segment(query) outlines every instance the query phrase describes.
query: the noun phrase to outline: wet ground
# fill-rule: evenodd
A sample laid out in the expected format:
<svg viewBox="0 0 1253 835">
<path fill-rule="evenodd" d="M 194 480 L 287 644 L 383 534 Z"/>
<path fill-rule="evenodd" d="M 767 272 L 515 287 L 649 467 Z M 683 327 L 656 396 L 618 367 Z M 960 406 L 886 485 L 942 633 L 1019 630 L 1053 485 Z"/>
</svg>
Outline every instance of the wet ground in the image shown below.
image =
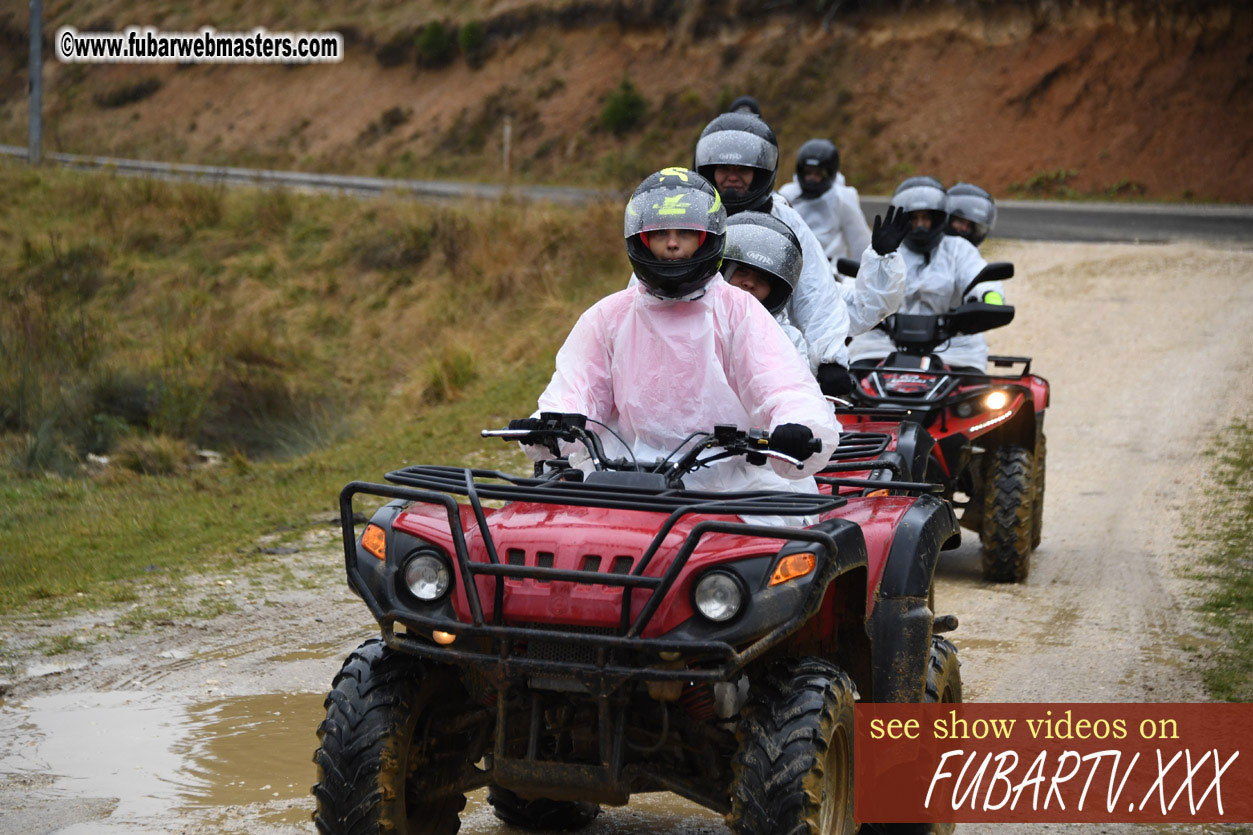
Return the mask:
<svg viewBox="0 0 1253 835">
<path fill-rule="evenodd" d="M 1204 701 L 1195 656 L 1210 640 L 1186 603 L 1183 511 L 1196 505 L 1207 440 L 1233 417 L 1246 413 L 1253 386 L 1253 251 L 1184 244 L 1162 246 L 1003 244 L 991 256 L 1015 260 L 1020 274 L 1007 288 L 1022 317 L 990 339 L 994 351 L 1035 355 L 1035 370 L 1051 379 L 1055 396 L 1047 420 L 1049 461 L 1044 540 L 1025 585 L 983 584 L 974 537 L 940 561 L 937 607 L 962 619 L 954 639 L 960 650 L 966 698 L 983 701 Z M 208 621 L 172 614 L 125 625 L 144 601 L 56 620 L 0 619 L 10 672 L 0 677 L 0 833 L 288 833 L 312 831 L 310 787 L 323 694 L 346 652 L 374 633 L 367 612 L 342 583 L 336 528 L 324 524 L 247 576 L 203 578 L 181 593 L 194 600 L 230 602 L 235 610 Z M 649 795 L 603 814 L 587 833 L 726 833 L 718 816 L 669 795 Z M 481 792 L 472 797 L 462 821 L 464 833 L 509 832 L 485 808 Z M 1128 831 L 1135 826 L 961 827 L 962 833 Z"/>
</svg>

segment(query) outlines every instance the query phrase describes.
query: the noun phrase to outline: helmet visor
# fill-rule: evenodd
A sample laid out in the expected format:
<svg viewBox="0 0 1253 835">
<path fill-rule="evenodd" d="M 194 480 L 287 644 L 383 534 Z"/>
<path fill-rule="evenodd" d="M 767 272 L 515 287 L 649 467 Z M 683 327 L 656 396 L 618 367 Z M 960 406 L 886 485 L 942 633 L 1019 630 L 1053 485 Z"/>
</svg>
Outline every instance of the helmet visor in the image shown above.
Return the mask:
<svg viewBox="0 0 1253 835">
<path fill-rule="evenodd" d="M 659 187 L 634 195 L 627 205 L 624 217 L 624 238 L 630 238 L 641 233 L 665 229 L 685 229 L 705 232 L 715 235 L 722 235 L 726 227 L 726 213 L 720 197 L 716 192 L 708 193 L 690 188 L 677 187 L 671 188 Z"/>
<path fill-rule="evenodd" d="M 945 212 L 946 195 L 943 190 L 925 184 L 921 184 L 899 190 L 891 199 L 891 204 L 906 212 L 910 212 L 922 210 Z"/>
<path fill-rule="evenodd" d="M 991 225 L 995 220 L 995 208 L 989 200 L 980 196 L 971 194 L 949 194 L 947 200 L 948 213 L 977 223 Z"/>
<path fill-rule="evenodd" d="M 732 130 L 718 130 L 699 139 L 695 152 L 695 166 L 699 169 L 706 166 L 723 165 L 734 165 L 750 167 L 770 172 L 775 171 L 778 163 L 778 147 L 762 137 L 746 131 Z"/>
</svg>

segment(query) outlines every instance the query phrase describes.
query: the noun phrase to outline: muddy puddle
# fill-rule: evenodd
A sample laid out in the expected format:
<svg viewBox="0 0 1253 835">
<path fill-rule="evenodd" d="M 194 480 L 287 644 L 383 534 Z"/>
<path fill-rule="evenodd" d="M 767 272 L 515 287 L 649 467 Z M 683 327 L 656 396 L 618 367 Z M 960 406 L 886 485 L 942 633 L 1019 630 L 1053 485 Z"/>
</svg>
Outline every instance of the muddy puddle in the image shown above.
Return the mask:
<svg viewBox="0 0 1253 835">
<path fill-rule="evenodd" d="M 313 779 L 312 751 L 316 745 L 316 727 L 323 709 L 321 694 L 262 695 L 191 702 L 163 695 L 121 691 L 54 694 L 0 707 L 0 774 L 33 780 L 41 794 L 76 799 L 96 798 L 113 804 L 106 820 L 92 822 L 92 831 L 125 832 L 154 820 L 184 817 L 212 818 L 214 810 L 247 804 L 257 810 L 258 819 L 270 824 L 301 823 L 308 820 L 307 800 Z"/>
<path fill-rule="evenodd" d="M 89 819 L 41 830 L 62 833 L 124 833 L 163 831 L 172 822 L 193 820 L 210 827 L 217 821 L 246 819 L 268 831 L 311 831 L 313 763 L 317 727 L 323 715 L 322 694 L 266 694 L 199 701 L 135 691 L 58 693 L 0 705 L 0 778 L 31 784 L 32 801 L 75 803 Z M 639 795 L 628 807 L 607 809 L 586 832 L 624 834 L 665 832 L 710 835 L 726 833 L 720 817 L 670 794 Z M 509 832 L 491 813 L 484 789 L 469 796 L 461 831 L 467 834 Z M 0 832 L 28 831 L 29 821 L 0 809 Z"/>
</svg>

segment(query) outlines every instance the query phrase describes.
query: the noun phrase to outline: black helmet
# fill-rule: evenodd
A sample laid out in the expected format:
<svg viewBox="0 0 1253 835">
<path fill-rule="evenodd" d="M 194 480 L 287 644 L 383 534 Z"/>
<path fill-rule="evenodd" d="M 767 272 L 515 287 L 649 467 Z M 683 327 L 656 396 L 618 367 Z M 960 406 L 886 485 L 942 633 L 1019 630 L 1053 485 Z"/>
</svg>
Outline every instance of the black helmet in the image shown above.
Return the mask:
<svg viewBox="0 0 1253 835">
<path fill-rule="evenodd" d="M 950 224 L 947 233 L 964 237 L 976 246 L 980 245 L 991 231 L 996 221 L 997 211 L 994 200 L 987 191 L 975 185 L 963 182 L 954 185 L 947 190 L 946 210 L 950 217 Z M 954 216 L 971 222 L 972 227 L 969 231 L 962 233 L 951 228 L 951 220 Z"/>
<path fill-rule="evenodd" d="M 746 112 L 761 116 L 761 110 L 759 102 L 753 96 L 743 95 L 733 100 L 727 110 L 727 112 Z"/>
<path fill-rule="evenodd" d="M 945 231 L 947 217 L 945 189 L 939 181 L 929 176 L 915 176 L 905 180 L 895 189 L 890 205 L 895 206 L 903 211 L 908 215 L 916 211 L 928 211 L 931 216 L 931 227 L 927 229 L 910 229 L 905 238 L 906 246 L 916 252 L 925 254 L 933 250 L 939 243 Z"/>
<path fill-rule="evenodd" d="M 840 157 L 837 147 L 827 139 L 815 138 L 805 142 L 798 151 L 796 163 L 796 176 L 802 192 L 807 196 L 816 197 L 829 190 L 839 169 Z M 803 175 L 803 167 L 821 167 L 825 176 L 817 183 L 808 183 Z"/>
<path fill-rule="evenodd" d="M 650 294 L 663 298 L 683 298 L 701 289 L 718 272 L 725 243 L 727 215 L 721 199 L 712 184 L 695 172 L 681 167 L 669 167 L 647 177 L 634 192 L 625 210 L 624 225 L 627 253 L 637 277 Z M 691 258 L 679 260 L 665 260 L 655 257 L 644 238 L 650 232 L 665 229 L 691 229 L 702 233 L 702 243 Z"/>
<path fill-rule="evenodd" d="M 729 219 L 727 223 L 724 276 L 729 279 L 740 265 L 759 271 L 770 281 L 771 291 L 762 304 L 772 313 L 776 313 L 784 307 L 796 286 L 802 269 L 802 251 L 796 235 L 785 223 L 770 215 L 758 212 L 743 212 Z"/>
<path fill-rule="evenodd" d="M 778 145 L 774 133 L 767 124 L 758 117 L 749 113 L 723 113 L 710 122 L 700 134 L 694 156 L 694 166 L 699 173 L 711 182 L 715 182 L 714 168 L 720 165 L 746 166 L 755 169 L 753 180 L 746 192 L 729 192 L 721 195 L 729 215 L 746 210 L 769 211 L 778 164 Z"/>
</svg>

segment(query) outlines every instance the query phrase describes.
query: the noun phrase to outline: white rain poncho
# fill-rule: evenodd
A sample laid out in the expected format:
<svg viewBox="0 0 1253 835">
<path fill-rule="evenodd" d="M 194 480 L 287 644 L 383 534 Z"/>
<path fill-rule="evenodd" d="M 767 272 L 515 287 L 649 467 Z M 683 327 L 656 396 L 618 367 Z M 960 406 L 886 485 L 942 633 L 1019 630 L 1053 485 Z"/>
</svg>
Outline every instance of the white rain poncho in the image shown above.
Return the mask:
<svg viewBox="0 0 1253 835">
<path fill-rule="evenodd" d="M 638 461 L 651 462 L 666 457 L 693 431 L 711 431 L 718 423 L 771 430 L 786 422 L 808 426 L 822 443 L 822 451 L 805 461 L 803 471 L 772 458 L 767 466 L 750 465 L 742 458 L 729 458 L 684 477 L 688 489 L 719 491 L 774 490 L 817 492 L 812 475 L 828 461 L 838 442 L 839 425 L 828 401 L 775 320 L 755 298 L 714 275 L 702 297 L 689 301 L 663 300 L 650 295 L 637 284 L 601 300 L 582 315 L 556 356 L 556 371 L 538 402 L 539 411 L 574 412 L 605 423 L 621 435 Z M 602 433 L 607 456 L 625 456 L 626 450 L 607 433 Z M 802 524 L 800 518 L 755 519 L 776 524 Z M 532 458 L 545 455 L 540 447 L 526 447 Z"/>
<path fill-rule="evenodd" d="M 823 246 L 827 260 L 833 267 L 839 257 L 858 258 L 870 246 L 871 232 L 861 208 L 857 190 L 845 184 L 843 174 L 839 173 L 828 191 L 812 197 L 804 194 L 797 178 L 782 186 L 779 191 L 799 213 Z"/>
<path fill-rule="evenodd" d="M 963 238 L 945 235 L 930 255 L 930 260 L 905 246 L 900 248 L 907 272 L 905 294 L 899 310 L 903 313 L 943 313 L 961 305 L 964 301 L 981 299 L 988 292 L 1004 293 L 1002 283 L 998 281 L 979 284 L 963 299 L 963 291 L 969 283 L 986 265 L 977 248 Z M 982 370 L 986 368 L 988 352 L 986 339 L 982 333 L 956 336 L 937 352 L 943 362 L 950 366 L 966 366 Z M 854 339 L 850 347 L 852 360 L 881 359 L 895 350 L 891 339 L 885 332 L 878 330 L 866 333 Z"/>
<path fill-rule="evenodd" d="M 868 247 L 863 254 L 862 279 L 848 293 L 834 280 L 820 243 L 801 217 L 780 194 L 775 193 L 771 214 L 788 225 L 801 243 L 803 263 L 800 279 L 786 309 L 793 324 L 800 329 L 808 343 L 812 367 L 834 362 L 848 368 L 849 353 L 845 343 L 847 338 L 868 331 L 898 308 L 904 287 L 904 268 L 894 255 L 880 256 Z M 866 256 L 874 257 L 867 265 Z"/>
</svg>

